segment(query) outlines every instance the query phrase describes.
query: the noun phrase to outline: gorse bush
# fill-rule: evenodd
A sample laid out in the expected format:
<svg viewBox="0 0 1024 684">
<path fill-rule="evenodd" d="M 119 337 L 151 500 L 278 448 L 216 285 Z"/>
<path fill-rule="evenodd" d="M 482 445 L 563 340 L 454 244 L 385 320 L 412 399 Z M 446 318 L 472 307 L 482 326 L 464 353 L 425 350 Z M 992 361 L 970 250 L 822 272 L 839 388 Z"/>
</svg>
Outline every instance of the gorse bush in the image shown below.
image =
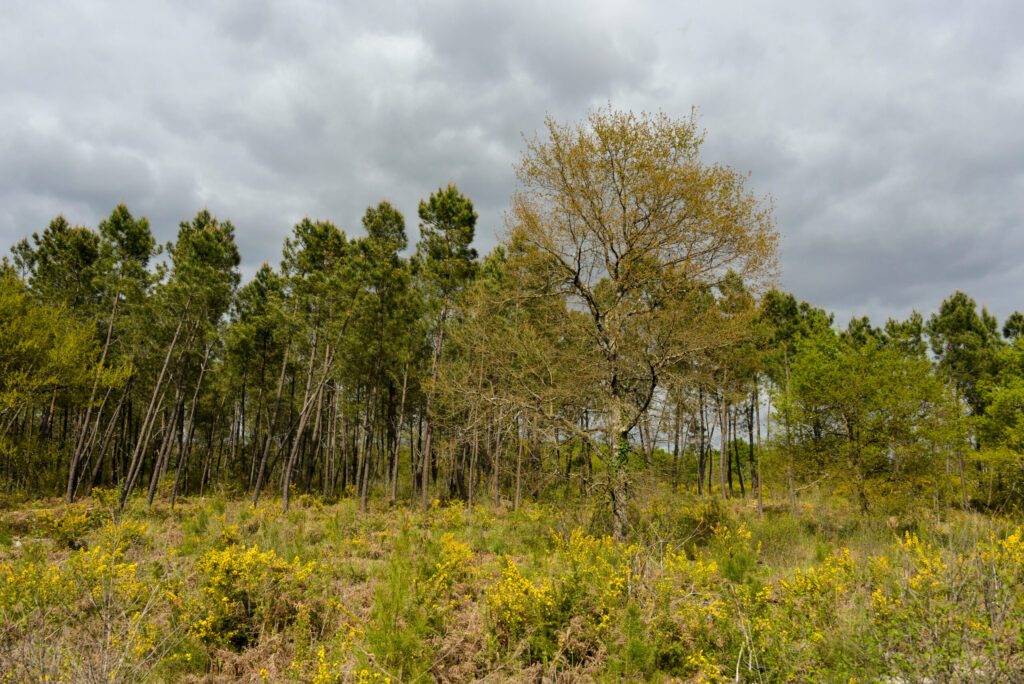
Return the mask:
<svg viewBox="0 0 1024 684">
<path fill-rule="evenodd" d="M 444 533 L 441 537 L 439 543 L 440 549 L 439 558 L 425 584 L 425 591 L 434 601 L 436 609 L 443 610 L 448 606 L 443 603 L 450 594 L 454 586 L 466 580 L 473 572 L 472 560 L 473 552 L 469 545 L 457 539 L 450 533 Z"/>
<path fill-rule="evenodd" d="M 45 512 L 39 515 L 38 523 L 42 535 L 50 538 L 60 545 L 72 548 L 77 548 L 81 546 L 87 532 L 101 524 L 101 516 L 86 504 L 78 503 L 57 510 Z"/>
<path fill-rule="evenodd" d="M 158 562 L 145 568 L 127 558 L 132 543 L 144 536 L 147 527 L 139 522 L 122 525 L 107 525 L 98 530 L 96 543 L 89 548 L 76 549 L 58 561 L 44 557 L 40 546 L 14 562 L 0 561 L 0 651 L 0 671 L 6 672 L 7 681 L 87 681 L 130 682 L 144 679 L 173 662 L 179 635 L 160 618 L 164 610 L 166 581 L 161 579 Z M 57 539 L 58 548 L 65 546 L 63 536 Z M 80 530 L 78 524 L 60 529 Z"/>
<path fill-rule="evenodd" d="M 261 552 L 257 546 L 248 548 L 234 544 L 223 549 L 209 551 L 196 562 L 196 570 L 200 576 L 201 592 L 198 600 L 187 610 L 190 634 L 201 641 L 218 645 L 227 645 L 239 651 L 257 642 L 261 634 L 270 629 L 279 629 L 296 615 L 297 607 L 292 597 L 296 595 L 296 588 L 315 571 L 314 564 L 303 564 L 296 560 L 290 563 L 281 559 L 272 551 Z"/>
<path fill-rule="evenodd" d="M 579 525 L 581 511 L 530 505 L 515 513 L 465 506 L 381 510 L 359 517 L 353 501 L 304 506 L 285 515 L 271 502 L 256 507 L 217 499 L 144 513 L 133 506 L 117 520 L 68 523 L 81 548 L 71 548 L 53 525 L 52 536 L 0 544 L 0 681 L 166 681 L 339 682 L 465 681 L 526 678 L 716 682 L 864 681 L 1017 682 L 1024 663 L 1024 533 L 1013 522 L 960 513 L 939 520 L 921 516 L 914 532 L 895 534 L 885 520 L 853 525 L 837 518 L 826 527 L 790 512 L 753 517 L 741 505 L 684 503 L 678 511 L 651 510 L 651 517 L 672 517 L 680 527 L 675 543 L 592 535 Z M 65 521 L 63 505 L 41 516 Z"/>
<path fill-rule="evenodd" d="M 1021 528 L 1001 536 L 991 533 L 963 552 L 954 552 L 923 541 L 915 535 L 906 534 L 891 556 L 878 559 L 872 566 L 871 619 L 881 664 L 888 669 L 907 675 L 924 676 L 936 681 L 954 681 L 985 677 L 995 681 L 1013 681 L 1024 669 L 1024 545 Z"/>
<path fill-rule="evenodd" d="M 616 542 L 610 537 L 593 537 L 576 528 L 566 537 L 559 535 L 554 536 L 556 555 L 565 569 L 562 574 L 555 593 L 557 610 L 561 613 L 563 622 L 567 623 L 571 617 L 578 616 L 584 617 L 599 631 L 608 631 L 616 611 L 622 608 L 631 588 L 639 577 L 635 575 L 634 567 L 639 548 L 636 544 L 624 544 Z"/>
<path fill-rule="evenodd" d="M 713 643 L 723 634 L 729 612 L 725 582 L 715 561 L 689 557 L 685 551 L 675 552 L 668 550 L 664 556 L 661 571 L 653 582 L 652 599 L 652 636 L 658 652 L 658 666 L 668 671 L 680 671 L 695 653 L 700 653 L 703 645 Z"/>
<path fill-rule="evenodd" d="M 547 584 L 535 584 L 525 577 L 511 558 L 505 558 L 500 580 L 489 587 L 486 593 L 486 602 L 492 625 L 501 643 L 507 646 L 522 636 L 530 629 L 540 629 L 545 627 L 555 608 L 551 587 Z"/>
</svg>

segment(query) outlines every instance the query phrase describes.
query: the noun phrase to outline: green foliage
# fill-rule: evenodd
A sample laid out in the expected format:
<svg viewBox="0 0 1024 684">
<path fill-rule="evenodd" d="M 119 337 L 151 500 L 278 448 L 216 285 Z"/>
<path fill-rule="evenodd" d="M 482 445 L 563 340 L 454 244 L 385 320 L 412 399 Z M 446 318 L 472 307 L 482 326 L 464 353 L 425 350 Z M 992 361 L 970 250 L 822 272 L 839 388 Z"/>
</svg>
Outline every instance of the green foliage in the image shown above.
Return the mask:
<svg viewBox="0 0 1024 684">
<path fill-rule="evenodd" d="M 82 547 L 87 532 L 98 525 L 101 520 L 99 515 L 81 503 L 58 510 L 41 514 L 38 521 L 41 533 L 55 541 L 57 545 L 73 549 Z"/>
<path fill-rule="evenodd" d="M 1018 311 L 1014 311 L 1005 321 L 1002 330 L 1003 336 L 1011 341 L 1015 341 L 1024 336 L 1024 314 Z"/>
<path fill-rule="evenodd" d="M 94 305 L 97 293 L 93 281 L 100 254 L 99 237 L 92 231 L 83 227 L 72 227 L 62 215 L 52 221 L 41 235 L 33 232 L 31 244 L 27 239 L 19 242 L 13 249 L 16 267 L 27 276 L 30 285 L 43 301 L 59 303 L 72 309 L 84 309 Z"/>
<path fill-rule="evenodd" d="M 958 291 L 942 302 L 938 312 L 928 320 L 927 329 L 932 350 L 938 359 L 939 367 L 955 385 L 975 415 L 983 412 L 985 405 L 977 384 L 992 372 L 1000 340 L 996 319 L 984 308 L 978 313 L 974 300 L 964 293 Z"/>
<path fill-rule="evenodd" d="M 718 681 L 746 681 L 876 681 L 893 676 L 906 679 L 1012 681 L 1024 656 L 1019 630 L 1024 618 L 1024 533 L 1012 522 L 968 512 L 918 522 L 916 532 L 895 536 L 883 519 L 832 511 L 851 520 L 821 526 L 818 512 L 753 514 L 742 502 L 719 502 L 714 513 L 689 495 L 673 494 L 687 513 L 676 516 L 681 538 L 671 545 L 652 538 L 621 541 L 588 534 L 575 525 L 581 510 L 532 506 L 526 513 L 458 506 L 380 509 L 356 518 L 353 501 L 297 507 L 283 516 L 276 501 L 257 505 L 220 499 L 180 505 L 172 516 L 164 509 L 134 509 L 117 523 L 91 522 L 76 533 L 84 548 L 74 550 L 46 540 L 0 549 L 0 671 L 20 680 L 81 680 L 99 671 L 107 682 L 215 678 L 225 671 L 252 681 L 473 681 L 496 671 L 506 678 L 518 677 Z M 834 536 L 857 520 L 881 528 L 878 534 Z M 651 520 L 666 515 L 655 496 L 639 513 Z M 492 534 L 506 540 L 506 555 L 494 555 L 485 548 Z M 289 545 L 297 558 L 290 561 L 268 544 Z M 63 519 L 62 507 L 41 514 L 43 518 Z M 708 533 L 700 533 L 710 515 L 718 521 Z"/>
<path fill-rule="evenodd" d="M 840 337 L 829 331 L 800 341 L 785 386 L 778 391 L 775 399 L 780 413 L 792 423 L 787 433 L 818 467 L 826 468 L 836 487 L 847 487 L 865 511 L 870 505 L 869 480 L 929 474 L 936 447 L 953 439 L 946 431 L 957 424 L 949 418 L 956 415 L 956 408 L 927 360 L 884 345 L 877 338 L 857 333 Z"/>
<path fill-rule="evenodd" d="M 314 570 L 313 566 L 296 561 L 289 563 L 281 559 L 272 551 L 261 552 L 257 546 L 246 548 L 234 543 L 220 550 L 210 550 L 196 561 L 196 569 L 202 578 L 200 595 L 195 603 L 187 607 L 185 614 L 191 636 L 205 643 L 230 646 L 238 651 L 257 643 L 264 631 L 279 627 L 294 616 L 297 606 L 288 601 L 295 585 L 300 585 Z"/>
<path fill-rule="evenodd" d="M 0 346 L 4 351 L 0 358 L 0 419 L 27 405 L 33 405 L 55 392 L 67 395 L 82 391 L 89 385 L 97 348 L 91 327 L 75 320 L 62 308 L 40 307 L 34 304 L 25 285 L 11 273 L 0 274 Z M 112 383 L 116 376 L 108 378 Z"/>
<path fill-rule="evenodd" d="M 766 371 L 777 386 L 784 385 L 786 370 L 789 363 L 797 354 L 797 345 L 800 340 L 831 331 L 833 317 L 822 309 L 814 307 L 806 302 L 800 302 L 792 294 L 770 289 L 761 300 L 761 323 L 767 330 L 770 351 Z"/>
<path fill-rule="evenodd" d="M 453 185 L 447 185 L 419 203 L 420 232 L 421 238 L 417 248 L 414 265 L 433 292 L 434 297 L 450 305 L 450 298 L 475 274 L 477 251 L 470 246 L 474 236 L 477 214 L 471 201 Z"/>
</svg>

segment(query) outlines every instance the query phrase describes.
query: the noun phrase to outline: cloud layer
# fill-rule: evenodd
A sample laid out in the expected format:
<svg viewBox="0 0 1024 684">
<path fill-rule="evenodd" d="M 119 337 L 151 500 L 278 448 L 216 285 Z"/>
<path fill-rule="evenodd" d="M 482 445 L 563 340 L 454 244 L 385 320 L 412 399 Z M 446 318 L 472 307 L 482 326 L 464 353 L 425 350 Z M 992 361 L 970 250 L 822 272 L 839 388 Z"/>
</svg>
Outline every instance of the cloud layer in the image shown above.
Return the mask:
<svg viewBox="0 0 1024 684">
<path fill-rule="evenodd" d="M 277 262 L 283 237 L 302 215 L 331 219 L 353 233 L 365 208 L 386 197 L 403 210 L 414 237 L 416 201 L 450 180 L 473 198 L 481 215 L 478 243 L 486 251 L 500 235 L 523 137 L 540 130 L 546 113 L 570 121 L 603 104 L 686 116 L 695 105 L 708 132 L 705 157 L 751 173 L 750 186 L 773 199 L 782 240 L 782 286 L 838 315 L 905 316 L 913 306 L 929 312 L 956 287 L 967 291 L 1002 316 L 1024 305 L 1024 87 L 1024 5 L 1013 2 L 792 3 L 706 2 L 689 3 L 377 2 L 371 9 L 321 1 L 33 2 L 15 0 L 0 25 L 0 243 L 7 246 L 59 215 L 92 226 L 119 201 L 150 218 L 161 241 L 173 238 L 177 224 L 203 206 L 235 223 L 247 273 L 264 260 Z"/>
</svg>

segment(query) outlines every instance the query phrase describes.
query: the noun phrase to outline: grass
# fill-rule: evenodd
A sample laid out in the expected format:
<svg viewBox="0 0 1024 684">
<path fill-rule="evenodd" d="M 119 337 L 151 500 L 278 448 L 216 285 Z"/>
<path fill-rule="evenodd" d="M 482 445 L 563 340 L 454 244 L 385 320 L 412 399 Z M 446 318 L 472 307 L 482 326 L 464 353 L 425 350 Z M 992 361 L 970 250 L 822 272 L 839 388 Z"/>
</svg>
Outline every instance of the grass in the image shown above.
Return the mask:
<svg viewBox="0 0 1024 684">
<path fill-rule="evenodd" d="M 435 503 L 430 509 L 378 506 L 361 515 L 352 499 L 329 503 L 303 495 L 286 515 L 272 498 L 256 507 L 220 496 L 181 500 L 175 509 L 133 501 L 123 515 L 115 515 L 105 491 L 69 508 L 54 500 L 23 501 L 0 515 L 0 681 L 380 682 L 547 680 L 636 681 L 922 681 L 1014 681 L 1024 667 L 1024 542 L 1014 521 L 958 511 L 921 512 L 911 519 L 860 516 L 840 500 L 805 498 L 796 510 L 770 504 L 760 517 L 750 501 L 705 499 L 652 486 L 635 504 L 631 537 L 620 543 L 604 536 L 602 512 L 586 502 L 524 505 L 520 510 Z"/>
</svg>

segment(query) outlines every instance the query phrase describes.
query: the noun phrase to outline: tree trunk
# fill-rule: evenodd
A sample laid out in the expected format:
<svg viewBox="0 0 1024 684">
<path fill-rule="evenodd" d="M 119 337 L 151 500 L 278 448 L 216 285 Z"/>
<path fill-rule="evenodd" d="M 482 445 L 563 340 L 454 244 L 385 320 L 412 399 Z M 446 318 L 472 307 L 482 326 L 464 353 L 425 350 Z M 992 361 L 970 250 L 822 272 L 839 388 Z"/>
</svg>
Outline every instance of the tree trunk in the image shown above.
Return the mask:
<svg viewBox="0 0 1024 684">
<path fill-rule="evenodd" d="M 390 497 L 389 501 L 392 506 L 396 503 L 400 453 L 401 429 L 404 419 L 407 390 L 408 370 L 408 364 L 404 364 L 402 386 L 396 430 L 396 434 L 392 450 L 392 465 Z M 411 454 L 412 443 L 410 440 L 410 452 Z"/>
<path fill-rule="evenodd" d="M 174 485 L 171 496 L 170 506 L 173 511 L 179 489 L 183 470 L 187 468 L 187 463 L 190 452 L 195 430 L 195 419 L 199 395 L 212 348 L 212 344 L 206 347 L 192 399 L 188 421 L 188 434 L 184 448 L 179 455 Z"/>
<path fill-rule="evenodd" d="M 311 356 L 307 373 L 306 383 L 303 394 L 303 401 L 299 416 L 298 424 L 293 436 L 290 451 L 282 478 L 282 511 L 287 512 L 289 504 L 291 477 L 299 451 L 300 441 L 299 437 L 303 434 L 313 404 L 313 391 L 312 384 L 316 357 L 317 343 L 317 334 L 314 332 L 314 337 Z M 327 371 L 330 363 L 331 349 L 327 347 L 324 354 L 324 365 L 321 385 L 317 389 L 317 393 L 326 381 Z"/>
<path fill-rule="evenodd" d="M 425 434 L 422 455 L 423 464 L 421 473 L 422 505 L 424 509 L 429 508 L 429 491 L 432 441 L 433 433 L 433 422 L 431 414 L 432 402 L 432 389 L 426 393 L 425 412 Z M 431 365 L 431 383 L 435 385 L 438 377 L 444 338 L 444 326 L 447 315 L 446 309 L 442 309 L 436 333 Z"/>
<path fill-rule="evenodd" d="M 158 398 L 162 396 L 162 385 L 186 316 L 182 315 L 178 322 L 175 332 L 168 347 L 162 367 L 155 384 L 148 408 L 143 420 L 129 466 L 128 471 L 119 502 L 119 510 L 123 510 L 141 467 L 142 457 L 148 444 L 148 439 L 158 403 Z M 186 303 L 186 313 L 189 306 L 191 298 Z"/>
<path fill-rule="evenodd" d="M 525 441 L 520 424 L 520 419 L 517 415 L 516 422 L 517 450 L 514 497 L 513 504 L 513 510 L 518 510 L 521 504 L 521 481 L 523 453 L 525 446 Z"/>
<path fill-rule="evenodd" d="M 69 473 L 66 491 L 66 500 L 68 504 L 72 503 L 77 486 L 79 462 L 91 446 L 100 423 L 102 411 L 102 404 L 96 415 L 96 427 L 92 432 L 92 439 L 87 437 L 90 431 L 92 405 L 95 399 L 102 371 L 111 343 L 113 327 L 120 296 L 119 289 L 114 295 L 112 307 L 104 344 L 93 381 L 92 387 L 82 422 L 82 429 L 79 435 L 69 466 Z"/>
<path fill-rule="evenodd" d="M 286 346 L 282 359 L 282 365 L 275 397 L 273 413 L 268 424 L 268 428 L 260 460 L 252 496 L 252 506 L 255 507 L 262 488 L 266 473 L 266 468 L 279 412 L 283 391 L 284 382 L 290 348 Z"/>
<path fill-rule="evenodd" d="M 372 450 L 373 436 L 376 420 L 378 389 L 378 383 L 375 382 L 365 410 L 364 419 L 364 438 L 362 452 L 362 474 L 360 480 L 360 489 L 359 493 L 360 503 L 360 512 L 366 513 L 368 501 L 369 482 L 372 471 L 370 465 Z"/>
</svg>

